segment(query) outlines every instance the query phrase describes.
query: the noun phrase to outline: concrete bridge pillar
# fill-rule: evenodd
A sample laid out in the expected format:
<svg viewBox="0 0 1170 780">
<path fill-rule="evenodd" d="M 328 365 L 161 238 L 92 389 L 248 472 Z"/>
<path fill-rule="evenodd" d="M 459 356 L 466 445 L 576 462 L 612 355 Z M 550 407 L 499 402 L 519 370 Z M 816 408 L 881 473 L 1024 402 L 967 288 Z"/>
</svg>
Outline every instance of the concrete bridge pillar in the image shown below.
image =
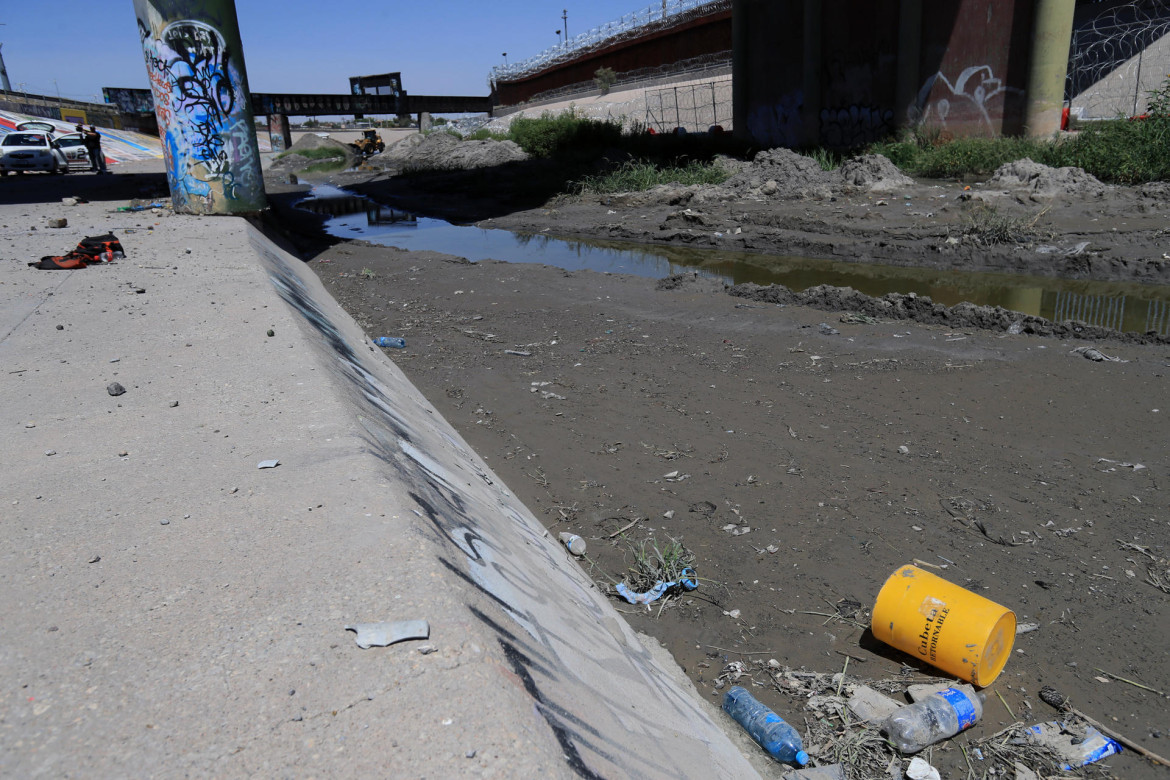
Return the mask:
<svg viewBox="0 0 1170 780">
<path fill-rule="evenodd" d="M 424 133 L 429 132 L 433 126 L 432 117 L 430 112 L 420 112 L 418 116 L 419 133 Z"/>
<path fill-rule="evenodd" d="M 1075 0 L 1037 0 L 1035 7 L 1030 66 L 1027 87 L 1027 104 L 1025 116 L 1025 132 L 1030 137 L 1036 138 L 1052 136 L 1060 129 L 1064 90 L 1075 10 Z"/>
<path fill-rule="evenodd" d="M 196 214 L 244 214 L 258 212 L 267 206 L 258 150 L 255 143 L 255 127 L 234 0 L 133 0 L 155 106 L 173 204 L 176 212 Z"/>
<path fill-rule="evenodd" d="M 281 114 L 277 114 L 268 116 L 269 134 L 270 143 L 272 152 L 281 152 L 287 150 L 292 144 L 290 124 L 287 115 Z"/>
</svg>

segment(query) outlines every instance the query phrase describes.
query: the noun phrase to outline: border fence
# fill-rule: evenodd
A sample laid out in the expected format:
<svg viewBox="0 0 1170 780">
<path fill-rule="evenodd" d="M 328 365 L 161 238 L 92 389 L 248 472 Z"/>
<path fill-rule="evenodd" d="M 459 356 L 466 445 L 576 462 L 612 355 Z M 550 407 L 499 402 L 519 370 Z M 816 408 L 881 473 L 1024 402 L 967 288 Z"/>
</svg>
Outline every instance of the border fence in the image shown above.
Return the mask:
<svg viewBox="0 0 1170 780">
<path fill-rule="evenodd" d="M 1170 73 L 1170 3 L 1165 0 L 1134 0 L 1121 4 L 1111 4 L 1100 14 L 1077 20 L 1073 31 L 1065 95 L 1071 114 L 1081 119 L 1109 119 L 1139 115 L 1147 110 L 1149 93 L 1160 85 Z"/>
<path fill-rule="evenodd" d="M 723 9 L 730 9 L 732 0 L 665 0 L 659 5 L 651 6 L 589 30 L 574 37 L 557 46 L 551 47 L 530 58 L 508 65 L 495 66 L 489 77 L 490 82 L 514 80 L 537 73 L 551 66 L 572 60 L 584 52 L 626 40 L 641 37 L 651 28 L 659 26 L 665 28 Z"/>
</svg>

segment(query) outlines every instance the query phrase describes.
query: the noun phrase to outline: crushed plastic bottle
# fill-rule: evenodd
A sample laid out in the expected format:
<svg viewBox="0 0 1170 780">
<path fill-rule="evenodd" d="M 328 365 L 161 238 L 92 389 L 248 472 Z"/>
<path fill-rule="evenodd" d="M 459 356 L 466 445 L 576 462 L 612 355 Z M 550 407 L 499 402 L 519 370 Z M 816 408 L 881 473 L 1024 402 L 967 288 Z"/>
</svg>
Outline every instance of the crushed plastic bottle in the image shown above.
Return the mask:
<svg viewBox="0 0 1170 780">
<path fill-rule="evenodd" d="M 934 743 L 953 736 L 975 724 L 982 717 L 984 694 L 970 693 L 958 688 L 949 688 L 925 697 L 911 705 L 898 709 L 883 723 L 882 730 L 903 754 L 915 753 Z"/>
<path fill-rule="evenodd" d="M 373 339 L 374 344 L 380 347 L 405 348 L 406 344 L 405 339 L 400 337 L 391 337 L 384 336 Z"/>
<path fill-rule="evenodd" d="M 799 733 L 743 687 L 733 686 L 725 695 L 722 707 L 756 742 L 775 758 L 782 762 L 802 767 L 808 764 L 809 758 L 803 747 Z"/>
</svg>

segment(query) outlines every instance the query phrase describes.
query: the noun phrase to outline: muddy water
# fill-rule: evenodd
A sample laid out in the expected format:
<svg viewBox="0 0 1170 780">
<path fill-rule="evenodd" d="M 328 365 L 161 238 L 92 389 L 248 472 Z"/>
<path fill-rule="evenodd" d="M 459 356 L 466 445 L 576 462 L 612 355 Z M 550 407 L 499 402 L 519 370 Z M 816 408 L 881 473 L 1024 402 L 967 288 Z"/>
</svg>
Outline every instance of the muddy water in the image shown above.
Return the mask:
<svg viewBox="0 0 1170 780">
<path fill-rule="evenodd" d="M 473 262 L 490 259 L 521 263 L 541 263 L 568 270 L 589 270 L 659 278 L 692 270 L 729 283 L 781 284 L 797 292 L 818 285 L 848 286 L 875 298 L 890 293 L 915 293 L 949 306 L 963 302 L 1004 308 L 1058 322 L 1072 320 L 1128 332 L 1155 332 L 1170 336 L 1170 287 L 1054 279 L 1043 277 L 933 270 L 705 249 L 701 250 L 599 240 L 561 239 L 550 235 L 517 233 L 455 224 L 386 207 L 329 185 L 319 185 L 300 207 L 330 216 L 324 228 L 330 235 L 412 250 L 430 250 L 463 257 Z"/>
</svg>

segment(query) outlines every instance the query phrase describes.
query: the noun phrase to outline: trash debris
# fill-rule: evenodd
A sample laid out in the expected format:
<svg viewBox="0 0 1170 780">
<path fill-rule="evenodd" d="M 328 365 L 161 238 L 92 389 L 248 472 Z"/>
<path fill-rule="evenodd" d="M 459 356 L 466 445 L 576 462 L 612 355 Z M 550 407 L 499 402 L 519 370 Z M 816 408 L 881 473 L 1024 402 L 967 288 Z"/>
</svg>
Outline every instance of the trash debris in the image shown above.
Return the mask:
<svg viewBox="0 0 1170 780">
<path fill-rule="evenodd" d="M 629 604 L 648 604 L 660 598 L 671 588 L 680 587 L 688 592 L 697 589 L 698 585 L 697 577 L 692 569 L 685 567 L 679 580 L 667 582 L 659 580 L 649 591 L 641 593 L 635 593 L 623 582 L 616 584 L 615 589 Z"/>
<path fill-rule="evenodd" d="M 915 757 L 910 763 L 906 771 L 906 777 L 912 780 L 942 780 L 939 771 L 923 759 L 919 757 Z"/>
<path fill-rule="evenodd" d="M 429 623 L 425 620 L 404 620 L 406 621 L 363 623 L 345 626 L 344 629 L 357 632 L 356 643 L 360 648 L 365 649 L 376 646 L 381 647 L 412 639 L 429 639 Z"/>
<path fill-rule="evenodd" d="M 504 354 L 516 356 L 521 356 L 526 357 L 531 356 L 532 352 L 524 350 L 518 350 L 508 349 L 504 350 Z"/>
<path fill-rule="evenodd" d="M 1047 746 L 1060 755 L 1066 763 L 1060 765 L 1060 769 L 1067 770 L 1099 761 L 1109 756 L 1122 752 L 1123 748 L 1120 743 L 1104 735 L 1091 725 L 1083 725 L 1079 730 L 1064 722 L 1051 721 L 1026 727 L 1026 733 L 1029 741 Z"/>
<path fill-rule="evenodd" d="M 1150 759 L 1165 766 L 1170 766 L 1170 760 L 1163 757 L 1147 749 L 1138 743 L 1125 737 L 1119 733 L 1111 729 L 1072 706 L 1070 700 L 1062 692 L 1048 685 L 1042 687 L 1038 693 L 1040 699 L 1051 706 L 1063 712 L 1073 714 L 1114 740 Z"/>
<path fill-rule="evenodd" d="M 733 686 L 724 696 L 722 707 L 758 744 L 779 761 L 803 767 L 809 763 L 808 754 L 804 751 L 801 737 L 796 730 L 741 686 Z"/>
<path fill-rule="evenodd" d="M 812 767 L 796 770 L 789 772 L 784 775 L 785 780 L 847 780 L 843 765 L 841 764 L 833 764 L 828 766 Z"/>
<path fill-rule="evenodd" d="M 584 556 L 587 548 L 585 540 L 578 535 L 567 532 L 563 532 L 559 534 L 560 540 L 572 555 L 579 557 Z"/>
<path fill-rule="evenodd" d="M 818 325 L 820 333 L 826 335 L 839 335 L 840 331 L 826 323 L 823 322 Z"/>
<path fill-rule="evenodd" d="M 109 395 L 116 397 L 125 394 L 126 390 L 119 382 L 113 382 L 108 384 L 106 389 Z"/>
<path fill-rule="evenodd" d="M 961 679 L 985 688 L 997 677 L 1007 663 L 1015 639 L 1016 617 L 1012 611 L 986 598 L 912 565 L 905 565 L 889 577 L 879 593 L 873 609 L 872 632 L 877 639 Z"/>
<path fill-rule="evenodd" d="M 852 694 L 847 701 L 848 709 L 856 715 L 860 720 L 879 723 L 884 721 L 904 705 L 880 693 L 867 685 L 858 685 L 854 689 Z"/>
<path fill-rule="evenodd" d="M 943 691 L 931 694 L 918 701 L 895 712 L 883 723 L 882 730 L 902 753 L 909 754 L 918 752 L 930 745 L 953 736 L 975 724 L 982 717 L 984 694 L 969 693 L 961 688 L 948 688 Z"/>
<path fill-rule="evenodd" d="M 279 460 L 275 459 L 270 459 L 259 462 L 257 468 L 260 469 L 267 469 L 276 467 L 280 464 Z"/>
<path fill-rule="evenodd" d="M 1074 349 L 1070 354 L 1080 354 L 1087 359 L 1098 362 L 1104 361 L 1126 363 L 1130 361 L 1107 355 L 1094 348 L 1083 346 Z"/>
<path fill-rule="evenodd" d="M 381 347 L 402 349 L 406 347 L 405 339 L 400 337 L 392 337 L 382 336 L 373 339 L 373 343 L 377 346 Z"/>
<path fill-rule="evenodd" d="M 1016 634 L 1018 635 L 1033 632 L 1039 630 L 1041 626 L 1038 622 L 1027 622 L 1018 624 L 1016 628 Z"/>
</svg>

